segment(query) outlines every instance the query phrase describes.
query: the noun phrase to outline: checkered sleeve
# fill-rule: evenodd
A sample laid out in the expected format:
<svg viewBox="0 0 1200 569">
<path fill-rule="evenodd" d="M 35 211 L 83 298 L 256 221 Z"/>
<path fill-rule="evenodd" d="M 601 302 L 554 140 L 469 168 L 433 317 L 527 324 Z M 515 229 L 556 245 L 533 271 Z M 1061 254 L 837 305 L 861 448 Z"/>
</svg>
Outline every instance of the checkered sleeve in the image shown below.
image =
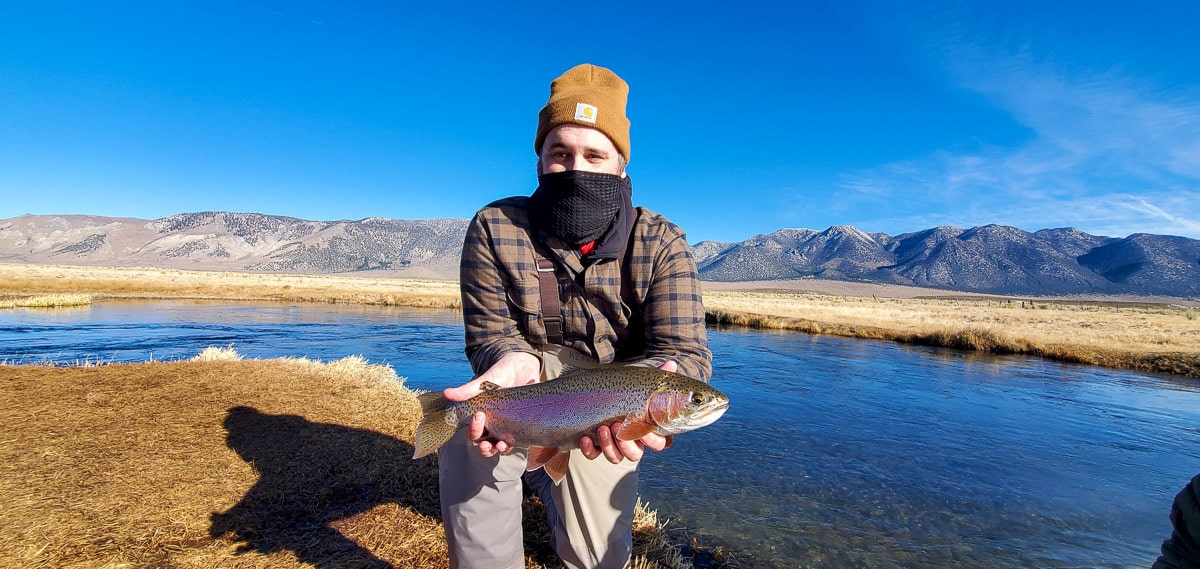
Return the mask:
<svg viewBox="0 0 1200 569">
<path fill-rule="evenodd" d="M 506 293 L 508 281 L 513 278 L 500 263 L 503 252 L 496 249 L 516 246 L 510 237 L 492 234 L 492 229 L 503 225 L 499 218 L 502 214 L 501 208 L 489 207 L 480 211 L 469 225 L 463 246 L 460 265 L 460 283 L 467 355 L 476 375 L 481 374 L 508 352 L 521 351 L 537 354 L 536 350 L 525 340 L 521 326 L 521 315 Z"/>
<path fill-rule="evenodd" d="M 656 366 L 668 360 L 676 361 L 682 374 L 705 381 L 711 377 L 711 353 L 707 345 L 704 310 L 697 268 L 685 235 L 677 226 L 660 217 L 661 229 L 651 234 L 660 242 L 648 247 L 638 247 L 631 260 L 634 270 L 651 276 L 643 307 L 647 346 L 647 364 Z"/>
</svg>

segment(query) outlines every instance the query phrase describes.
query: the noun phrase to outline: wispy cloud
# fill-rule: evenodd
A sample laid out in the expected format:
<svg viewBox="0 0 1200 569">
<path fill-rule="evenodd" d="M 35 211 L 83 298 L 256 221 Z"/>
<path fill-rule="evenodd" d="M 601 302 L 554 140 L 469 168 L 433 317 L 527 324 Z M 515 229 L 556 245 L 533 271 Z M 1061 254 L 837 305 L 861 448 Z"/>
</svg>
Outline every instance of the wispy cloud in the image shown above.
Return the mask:
<svg viewBox="0 0 1200 569">
<path fill-rule="evenodd" d="M 1200 237 L 1200 102 L 1191 94 L 1158 90 L 1138 78 L 1117 72 L 1088 73 L 1047 62 L 1022 49 L 1009 52 L 987 46 L 957 43 L 939 46 L 947 62 L 945 68 L 958 86 L 983 94 L 1034 134 L 1018 147 L 989 146 L 966 153 L 945 151 L 846 175 L 837 182 L 842 208 L 888 202 L 889 217 L 857 220 L 863 226 L 902 227 L 999 223 L 1030 229 L 1072 226 L 1091 233 L 1120 236 L 1141 232 Z"/>
</svg>

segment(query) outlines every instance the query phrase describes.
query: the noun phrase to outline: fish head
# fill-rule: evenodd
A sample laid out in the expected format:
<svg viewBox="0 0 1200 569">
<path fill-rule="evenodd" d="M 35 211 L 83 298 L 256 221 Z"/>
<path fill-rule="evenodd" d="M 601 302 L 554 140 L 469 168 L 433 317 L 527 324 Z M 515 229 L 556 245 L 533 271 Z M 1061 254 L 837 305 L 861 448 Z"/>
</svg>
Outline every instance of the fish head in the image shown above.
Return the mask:
<svg viewBox="0 0 1200 569">
<path fill-rule="evenodd" d="M 729 400 L 725 394 L 705 383 L 688 378 L 681 380 L 663 382 L 651 395 L 647 404 L 646 413 L 659 434 L 672 435 L 686 432 L 706 426 L 714 422 L 724 414 L 728 408 Z"/>
</svg>

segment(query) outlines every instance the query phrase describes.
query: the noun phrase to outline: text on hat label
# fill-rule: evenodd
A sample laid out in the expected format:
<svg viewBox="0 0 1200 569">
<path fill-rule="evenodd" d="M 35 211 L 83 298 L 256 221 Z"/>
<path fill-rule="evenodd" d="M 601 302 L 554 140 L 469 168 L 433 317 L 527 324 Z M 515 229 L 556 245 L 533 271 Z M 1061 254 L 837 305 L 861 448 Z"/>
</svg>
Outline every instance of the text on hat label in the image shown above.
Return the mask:
<svg viewBox="0 0 1200 569">
<path fill-rule="evenodd" d="M 594 124 L 596 123 L 598 110 L 595 106 L 585 103 L 577 103 L 574 119 Z"/>
</svg>

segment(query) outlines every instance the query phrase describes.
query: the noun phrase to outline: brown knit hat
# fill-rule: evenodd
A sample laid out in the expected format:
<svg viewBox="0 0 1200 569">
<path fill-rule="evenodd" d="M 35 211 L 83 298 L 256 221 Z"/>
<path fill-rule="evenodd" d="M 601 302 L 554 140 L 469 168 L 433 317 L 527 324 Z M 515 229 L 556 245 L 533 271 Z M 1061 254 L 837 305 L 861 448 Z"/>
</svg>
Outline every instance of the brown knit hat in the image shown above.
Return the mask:
<svg viewBox="0 0 1200 569">
<path fill-rule="evenodd" d="M 630 153 L 630 122 L 625 115 L 628 84 L 609 69 L 589 64 L 581 64 L 567 71 L 552 82 L 550 98 L 539 114 L 539 121 L 534 148 L 538 155 L 548 133 L 557 126 L 569 123 L 598 129 L 608 137 L 628 163 Z"/>
</svg>

